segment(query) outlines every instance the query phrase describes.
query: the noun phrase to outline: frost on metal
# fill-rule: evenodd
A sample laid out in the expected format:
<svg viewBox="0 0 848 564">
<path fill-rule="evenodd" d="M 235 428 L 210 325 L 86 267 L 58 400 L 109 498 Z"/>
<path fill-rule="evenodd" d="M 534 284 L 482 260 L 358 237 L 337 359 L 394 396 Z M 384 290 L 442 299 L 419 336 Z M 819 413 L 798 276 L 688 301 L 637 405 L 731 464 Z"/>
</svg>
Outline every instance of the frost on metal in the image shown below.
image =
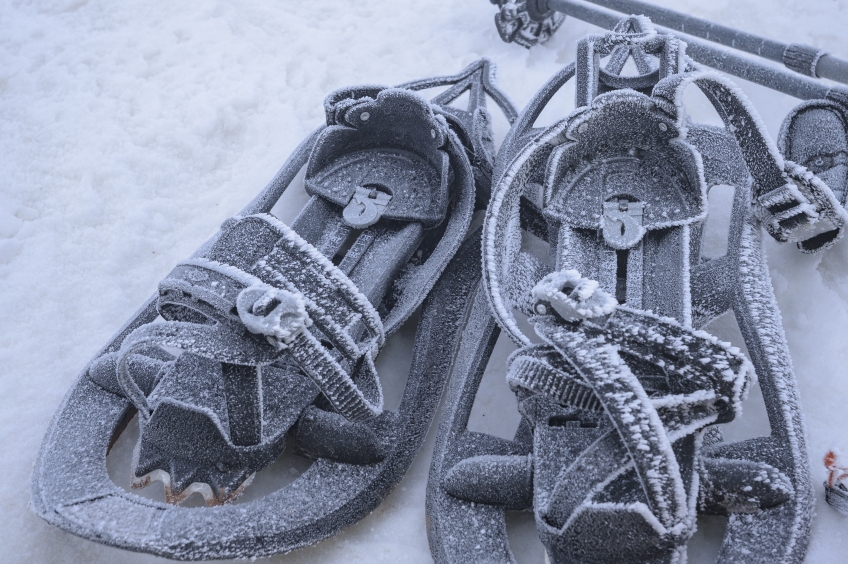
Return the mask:
<svg viewBox="0 0 848 564">
<path fill-rule="evenodd" d="M 493 99 L 512 122 L 517 112 L 494 84 L 494 68 L 483 59 L 454 76 L 429 79 L 396 88 L 369 86 L 338 90 L 325 101 L 327 124 L 302 143 L 269 186 L 192 257 L 176 266 L 160 284 L 158 292 L 85 369 L 64 400 L 45 437 L 32 479 L 32 507 L 39 516 L 66 531 L 106 544 L 178 559 L 253 557 L 288 551 L 321 540 L 372 511 L 405 473 L 425 435 L 441 395 L 469 296 L 479 278 L 479 237 L 465 241 L 475 207 L 488 200 L 494 155 L 486 95 Z M 398 411 L 386 411 L 374 360 L 387 337 L 421 307 L 410 374 L 383 375 L 407 381 Z M 169 505 L 128 494 L 109 480 L 105 454 L 135 412 L 140 424 L 131 477 L 136 488 L 162 481 Z M 232 504 L 256 475 L 282 453 L 289 440 L 297 454 L 317 461 L 294 483 L 254 502 Z M 303 168 L 308 203 L 289 227 L 268 212 Z M 177 505 L 195 492 L 205 496 L 208 507 L 193 510 Z M 430 103 L 413 90 L 442 86 L 443 92 Z M 470 91 L 468 108 L 449 106 L 465 91 Z"/>
<path fill-rule="evenodd" d="M 763 229 L 779 241 L 794 241 L 806 253 L 826 248 L 842 235 L 844 211 L 826 185 L 803 167 L 784 161 L 752 107 L 738 89 L 716 73 L 705 72 L 685 55 L 685 45 L 671 35 L 658 35 L 645 18 L 627 18 L 609 33 L 580 40 L 577 61 L 553 77 L 518 117 L 496 158 L 492 196 L 483 227 L 483 276 L 451 375 L 448 404 L 439 430 L 428 488 L 427 507 L 431 550 L 437 562 L 513 561 L 504 521 L 505 509 L 533 510 L 540 537 L 552 562 L 684 562 L 697 514 L 727 515 L 728 521 L 720 562 L 802 562 L 808 541 L 813 498 L 797 388 L 761 245 Z M 523 419 L 513 441 L 466 429 L 480 380 L 500 331 L 505 331 L 521 348 L 510 357 L 507 376 Z M 701 255 L 702 232 L 709 213 L 707 192 L 718 184 L 736 188 L 726 256 L 710 259 Z M 723 442 L 720 425 L 739 416 L 749 383 L 759 378 L 772 431 L 771 435 L 734 443 Z M 555 93 L 571 78 L 576 78 L 576 110 L 544 131 L 532 126 Z M 725 123 L 723 128 L 692 123 L 682 103 L 683 90 L 693 84 L 703 91 Z M 735 315 L 751 358 L 699 328 L 730 310 Z M 545 241 L 551 249 L 547 261 L 522 250 L 522 239 L 529 235 Z M 528 315 L 537 336 L 525 334 L 515 314 Z M 639 69 L 635 77 L 621 74 L 629 58 Z"/>
</svg>

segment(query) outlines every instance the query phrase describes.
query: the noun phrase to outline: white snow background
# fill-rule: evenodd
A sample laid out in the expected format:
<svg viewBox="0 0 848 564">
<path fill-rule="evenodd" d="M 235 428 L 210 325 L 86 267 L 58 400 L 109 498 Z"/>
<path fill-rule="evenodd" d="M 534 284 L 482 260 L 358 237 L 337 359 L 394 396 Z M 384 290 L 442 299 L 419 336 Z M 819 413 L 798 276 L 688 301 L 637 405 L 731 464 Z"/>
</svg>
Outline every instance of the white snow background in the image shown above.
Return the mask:
<svg viewBox="0 0 848 564">
<path fill-rule="evenodd" d="M 395 84 L 426 76 L 453 74 L 484 55 L 499 64 L 499 82 L 520 108 L 554 72 L 574 58 L 577 38 L 598 29 L 570 18 L 551 41 L 530 51 L 501 42 L 492 23 L 495 8 L 485 0 L 362 0 L 258 1 L 68 0 L 0 3 L 0 542 L 1 562 L 151 562 L 160 559 L 106 547 L 64 533 L 37 519 L 28 507 L 30 470 L 51 416 L 86 362 L 156 288 L 157 282 L 254 196 L 269 181 L 296 145 L 323 120 L 322 100 L 337 87 L 363 83 Z M 770 268 L 800 388 L 806 418 L 810 463 L 819 498 L 807 562 L 845 562 L 848 521 L 824 503 L 822 458 L 828 448 L 839 447 L 848 455 L 848 366 L 845 343 L 848 326 L 848 239 L 822 255 L 804 256 L 791 245 L 767 244 Z M 373 514 L 328 541 L 270 561 L 285 563 L 330 562 L 430 562 L 425 529 L 424 494 L 435 426 L 405 479 Z M 784 41 L 811 43 L 848 59 L 848 3 L 844 0 L 654 0 L 661 4 Z M 496 353 L 474 412 L 473 427 L 508 435 L 519 418 L 497 362 L 510 351 L 506 345 Z M 796 100 L 738 80 L 774 135 Z M 542 552 L 528 515 L 509 520 L 519 562 L 542 562 Z M 410 327 L 394 339 L 379 361 L 384 376 L 409 361 Z M 704 522 L 690 549 L 690 562 L 711 562 L 718 537 L 714 523 Z M 755 389 L 745 415 L 727 435 L 742 437 L 763 432 L 762 408 Z M 281 219 L 290 220 L 306 198 L 295 193 Z M 572 101 L 562 96 L 563 105 L 545 113 L 552 119 L 566 115 Z M 698 117 L 704 103 L 695 98 L 689 110 Z M 496 134 L 501 140 L 506 130 L 501 118 Z M 718 328 L 725 338 L 732 337 L 732 327 Z"/>
</svg>

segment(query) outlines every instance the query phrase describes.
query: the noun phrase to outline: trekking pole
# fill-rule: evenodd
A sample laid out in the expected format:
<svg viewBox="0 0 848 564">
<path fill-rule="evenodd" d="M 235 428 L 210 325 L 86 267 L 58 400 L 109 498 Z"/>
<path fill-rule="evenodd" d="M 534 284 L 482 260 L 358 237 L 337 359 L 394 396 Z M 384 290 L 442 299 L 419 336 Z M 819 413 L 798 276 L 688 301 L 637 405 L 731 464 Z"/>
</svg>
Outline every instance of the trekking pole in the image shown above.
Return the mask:
<svg viewBox="0 0 848 564">
<path fill-rule="evenodd" d="M 781 63 L 787 68 L 803 75 L 818 78 L 825 78 L 848 85 L 848 61 L 835 57 L 823 49 L 807 45 L 794 43 L 786 44 L 665 8 L 653 5 L 642 0 L 587 0 L 590 2 L 628 15 L 639 14 L 647 16 L 656 24 L 684 33 Z M 549 8 L 556 9 L 556 2 L 547 1 Z"/>
<path fill-rule="evenodd" d="M 676 35 L 687 43 L 687 55 L 697 62 L 710 67 L 803 100 L 834 98 L 848 102 L 848 90 L 837 87 L 833 88 L 809 76 L 805 76 L 733 51 L 727 48 L 685 33 L 655 25 L 656 32 Z M 516 12 L 514 3 L 502 0 L 492 0 L 501 6 L 501 12 L 496 17 L 496 23 L 500 34 L 505 41 L 514 41 L 526 47 L 547 39 L 561 24 L 566 15 L 606 29 L 612 29 L 623 17 L 621 13 L 584 0 L 529 0 Z M 831 57 L 845 66 L 844 61 Z M 616 0 L 597 0 L 604 2 Z M 814 69 L 821 70 L 817 64 Z"/>
</svg>

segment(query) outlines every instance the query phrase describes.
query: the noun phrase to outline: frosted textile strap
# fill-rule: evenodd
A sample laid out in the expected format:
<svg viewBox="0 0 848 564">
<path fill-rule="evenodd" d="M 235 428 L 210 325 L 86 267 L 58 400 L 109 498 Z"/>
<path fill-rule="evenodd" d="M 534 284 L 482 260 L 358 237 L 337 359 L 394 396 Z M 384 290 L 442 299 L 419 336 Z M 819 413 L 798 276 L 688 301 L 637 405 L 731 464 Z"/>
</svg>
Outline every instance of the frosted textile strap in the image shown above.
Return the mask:
<svg viewBox="0 0 848 564">
<path fill-rule="evenodd" d="M 175 321 L 145 325 L 132 332 L 123 342 L 117 372 L 118 382 L 126 395 L 145 419 L 152 413 L 146 398 L 127 370 L 128 357 L 132 352 L 149 345 L 170 346 L 217 361 L 241 365 L 258 366 L 271 364 L 288 353 L 315 383 L 340 414 L 352 421 L 379 415 L 382 410 L 383 398 L 373 359 L 385 338 L 381 321 L 375 309 L 341 270 L 286 225 L 270 216 L 257 215 L 239 220 L 264 222 L 281 236 L 270 252 L 256 263 L 250 272 L 219 262 L 197 259 L 181 264 L 183 268 L 201 269 L 214 275 L 218 289 L 224 281 L 232 290 L 228 296 L 261 283 L 284 289 L 303 299 L 309 319 L 305 327 L 285 343 L 249 332 L 239 318 L 233 318 L 234 300 L 216 305 L 219 320 L 216 325 Z M 212 277 L 195 276 L 197 286 Z M 321 341 L 333 343 L 332 351 Z M 357 375 L 357 382 L 353 382 L 352 373 Z"/>
<path fill-rule="evenodd" d="M 281 238 L 267 256 L 257 262 L 253 269 L 253 274 L 266 283 L 302 294 L 310 317 L 316 326 L 342 348 L 344 354 L 356 358 L 375 347 L 381 347 L 385 341 L 383 324 L 375 308 L 346 275 L 320 252 L 289 227 L 272 216 L 262 215 L 249 218 L 266 222 L 280 234 Z M 359 322 L 371 337 L 357 343 L 356 333 Z"/>
<path fill-rule="evenodd" d="M 602 407 L 606 401 L 589 383 L 577 364 L 564 354 L 564 336 L 570 333 L 582 333 L 599 347 L 601 342 L 609 347 L 623 368 L 628 370 L 624 357 L 636 365 L 648 365 L 660 368 L 670 391 L 650 399 L 650 403 L 657 412 L 666 432 L 675 439 L 709 424 L 729 421 L 740 408 L 740 402 L 753 375 L 753 368 L 741 352 L 706 332 L 683 327 L 674 320 L 619 306 L 613 314 L 598 324 L 587 322 L 580 324 L 566 323 L 552 316 L 535 317 L 536 331 L 554 346 L 536 345 L 523 348 L 513 354 L 507 379 L 514 384 L 544 394 L 562 404 L 583 409 L 596 409 L 583 392 L 588 388 Z"/>
<path fill-rule="evenodd" d="M 513 354 L 509 361 L 507 380 L 512 387 L 518 386 L 545 395 L 566 406 L 593 411 L 601 411 L 603 406 L 591 387 L 579 379 L 570 366 L 556 368 L 557 364 L 562 364 L 561 356 L 551 346 L 537 345 L 521 349 Z"/>
<path fill-rule="evenodd" d="M 706 333 L 686 328 L 674 321 L 620 306 L 611 316 L 597 322 L 567 323 L 552 315 L 534 318 L 537 333 L 549 344 L 526 347 L 514 353 L 507 378 L 511 383 L 548 396 L 562 405 L 606 412 L 617 432 L 601 439 L 580 456 L 588 482 L 600 483 L 629 460 L 633 462 L 653 512 L 675 543 L 689 537 L 691 521 L 681 471 L 671 446 L 673 442 L 710 424 L 728 421 L 737 410 L 752 372 L 750 365 L 740 353 Z M 574 487 L 571 473 L 560 478 L 547 512 L 558 523 L 563 523 L 583 497 L 567 490 Z M 638 365 L 643 362 L 662 369 L 667 379 L 665 393 L 649 396 L 637 370 L 624 361 L 625 356 Z M 596 459 L 617 461 L 588 472 Z"/>
<path fill-rule="evenodd" d="M 565 327 L 552 316 L 545 316 L 536 321 L 537 330 L 544 339 L 550 342 L 567 361 L 572 364 L 599 398 L 634 464 L 654 515 L 669 534 L 679 534 L 687 532 L 690 525 L 688 504 L 680 469 L 669 439 L 657 412 L 640 382 L 618 355 L 617 349 L 602 335 L 590 336 L 581 331 L 575 331 Z"/>
</svg>

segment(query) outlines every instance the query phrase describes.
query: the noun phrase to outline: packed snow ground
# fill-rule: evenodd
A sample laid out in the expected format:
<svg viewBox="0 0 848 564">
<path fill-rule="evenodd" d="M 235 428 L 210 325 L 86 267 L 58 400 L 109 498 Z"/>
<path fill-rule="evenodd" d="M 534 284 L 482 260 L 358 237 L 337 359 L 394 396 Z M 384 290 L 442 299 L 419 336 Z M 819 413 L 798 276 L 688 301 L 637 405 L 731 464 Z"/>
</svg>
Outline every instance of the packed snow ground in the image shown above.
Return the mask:
<svg viewBox="0 0 848 564">
<path fill-rule="evenodd" d="M 551 74 L 574 58 L 576 39 L 597 29 L 570 19 L 550 43 L 530 51 L 500 42 L 492 21 L 495 10 L 486 0 L 393 2 L 386 0 L 283 2 L 203 0 L 187 3 L 157 1 L 49 0 L 0 4 L 0 353 L 0 545 L 1 562 L 152 562 L 157 558 L 123 552 L 68 535 L 43 523 L 28 510 L 28 476 L 50 418 L 80 369 L 155 289 L 158 280 L 263 188 L 299 141 L 323 120 L 322 98 L 336 87 L 361 83 L 395 84 L 420 77 L 455 73 L 483 55 L 498 63 L 500 83 L 520 108 Z M 819 498 L 808 562 L 842 561 L 848 545 L 848 520 L 824 504 L 822 456 L 832 446 L 848 454 L 848 370 L 845 342 L 848 326 L 848 239 L 823 255 L 805 256 L 792 247 L 768 243 L 771 273 L 799 383 L 806 416 L 812 470 Z M 425 530 L 424 496 L 433 432 L 404 480 L 376 512 L 332 539 L 272 562 L 430 562 Z M 788 42 L 807 42 L 848 58 L 846 0 L 714 0 L 660 0 L 656 2 Z M 519 418 L 497 362 L 510 351 L 505 345 L 496 354 L 474 413 L 473 427 L 507 436 Z M 740 81 L 774 136 L 794 99 Z M 542 553 L 529 518 L 511 518 L 511 534 L 520 546 L 519 561 L 541 563 Z M 384 375 L 406 365 L 413 330 L 406 328 L 380 358 Z M 744 417 L 727 436 L 739 438 L 765 432 L 755 389 Z M 719 525 L 705 520 L 691 551 L 691 562 L 709 562 Z M 569 99 L 545 115 L 552 120 L 569 112 Z M 303 196 L 294 195 L 283 219 L 293 216 Z M 292 462 L 279 473 L 299 471 Z M 497 133 L 501 139 L 506 131 L 501 119 Z M 730 326 L 719 330 L 732 337 Z"/>
</svg>

